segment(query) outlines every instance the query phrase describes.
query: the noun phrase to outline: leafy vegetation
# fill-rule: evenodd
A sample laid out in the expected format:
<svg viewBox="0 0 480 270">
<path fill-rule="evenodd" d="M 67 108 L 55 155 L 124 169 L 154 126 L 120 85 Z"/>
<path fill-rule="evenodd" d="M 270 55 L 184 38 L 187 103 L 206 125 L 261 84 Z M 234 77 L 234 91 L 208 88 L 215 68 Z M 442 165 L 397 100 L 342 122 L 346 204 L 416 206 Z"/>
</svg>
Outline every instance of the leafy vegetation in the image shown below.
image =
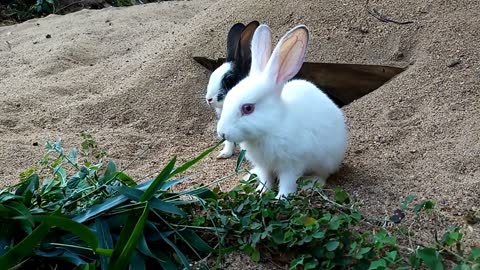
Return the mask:
<svg viewBox="0 0 480 270">
<path fill-rule="evenodd" d="M 240 153 L 234 173 L 207 186 L 194 187 L 181 191 L 174 191 L 176 185 L 192 178 L 183 174 L 219 145 L 211 147 L 194 159 L 177 167 L 175 156 L 154 179 L 138 184 L 112 161 L 106 161 L 107 154 L 89 134 L 82 134 L 83 142 L 79 150 L 75 149 L 66 152 L 60 141 L 46 143 L 46 153 L 34 167 L 21 174 L 19 184 L 0 192 L 0 269 L 127 269 L 192 269 L 192 264 L 196 261 L 196 269 L 214 269 L 221 266 L 223 254 L 240 249 L 257 262 L 268 261 L 276 264 L 289 265 L 290 269 L 409 269 L 414 268 L 445 269 L 480 269 L 480 248 L 465 249 L 463 243 L 464 231 L 459 227 L 450 228 L 441 238 L 435 236 L 431 244 L 416 243 L 411 224 L 426 216 L 436 220 L 435 203 L 427 200 L 414 203 L 415 198 L 409 195 L 387 222 L 377 222 L 361 214 L 348 194 L 341 189 L 327 190 L 308 181 L 302 182 L 309 187 L 285 200 L 275 200 L 273 191 L 261 196 L 254 191 L 255 175 L 232 190 L 222 193 L 215 184 L 245 171 L 241 169 L 245 152 Z M 404 247 L 395 236 L 404 236 L 408 243 Z M 413 220 L 409 226 L 403 226 L 405 215 Z"/>
<path fill-rule="evenodd" d="M 17 22 L 21 22 L 32 18 L 45 16 L 51 14 L 64 14 L 84 8 L 93 8 L 97 9 L 109 6 L 115 6 L 119 7 L 124 6 L 128 6 L 153 2 L 157 2 L 157 0 L 111 0 L 89 1 L 49 0 L 2 0 L 0 3 L 0 22 L 3 20 L 8 20 Z"/>
</svg>

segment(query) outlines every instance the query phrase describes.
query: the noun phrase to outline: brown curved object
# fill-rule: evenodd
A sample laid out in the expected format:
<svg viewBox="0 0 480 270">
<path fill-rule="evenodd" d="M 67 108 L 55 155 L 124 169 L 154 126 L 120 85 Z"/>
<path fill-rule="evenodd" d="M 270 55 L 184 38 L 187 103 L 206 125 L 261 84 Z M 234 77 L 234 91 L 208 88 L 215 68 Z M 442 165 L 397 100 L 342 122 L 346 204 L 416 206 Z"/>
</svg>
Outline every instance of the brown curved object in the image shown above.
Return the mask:
<svg viewBox="0 0 480 270">
<path fill-rule="evenodd" d="M 402 68 L 389 66 L 371 65 L 348 64 L 330 63 L 319 63 L 305 62 L 295 78 L 300 79 L 304 79 L 312 82 L 321 89 L 340 106 L 344 106 L 361 97 L 373 91 L 406 69 Z M 210 59 L 203 57 L 193 57 L 194 60 L 209 70 L 212 71 L 224 63 L 224 59 L 220 58 L 216 60 Z"/>
</svg>

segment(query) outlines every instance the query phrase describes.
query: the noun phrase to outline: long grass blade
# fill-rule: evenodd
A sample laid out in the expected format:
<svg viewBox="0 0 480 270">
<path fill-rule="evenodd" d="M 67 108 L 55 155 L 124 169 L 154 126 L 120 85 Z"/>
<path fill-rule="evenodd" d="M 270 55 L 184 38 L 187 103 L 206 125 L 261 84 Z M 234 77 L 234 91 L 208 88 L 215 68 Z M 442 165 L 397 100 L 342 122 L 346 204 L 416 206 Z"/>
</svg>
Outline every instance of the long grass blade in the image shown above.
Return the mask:
<svg viewBox="0 0 480 270">
<path fill-rule="evenodd" d="M 159 210 L 163 212 L 177 215 L 184 216 L 185 218 L 186 214 L 183 210 L 176 206 L 171 203 L 163 201 L 159 199 L 154 198 L 149 201 L 151 207 L 155 209 Z"/>
<path fill-rule="evenodd" d="M 91 231 L 89 227 L 71 220 L 67 218 L 58 216 L 51 216 L 44 215 L 40 216 L 35 216 L 34 219 L 40 222 L 42 222 L 52 227 L 57 227 L 67 231 L 79 237 L 83 241 L 94 251 L 98 248 L 98 240 L 95 234 Z"/>
<path fill-rule="evenodd" d="M 24 258 L 29 255 L 33 252 L 35 248 L 47 234 L 50 230 L 50 226 L 46 224 L 42 223 L 35 229 L 26 237 L 20 242 L 11 249 L 4 255 L 0 257 L 0 269 L 9 269 Z"/>
<path fill-rule="evenodd" d="M 164 241 L 174 250 L 181 262 L 185 268 L 185 269 L 190 270 L 191 268 L 190 264 L 187 258 L 176 245 L 175 243 L 174 243 L 166 237 L 162 235 L 161 235 Z"/>
<path fill-rule="evenodd" d="M 138 189 L 130 187 L 124 186 L 115 186 L 111 188 L 113 188 L 121 194 L 127 197 L 131 200 L 139 202 L 141 197 L 143 196 L 144 192 Z"/>
<path fill-rule="evenodd" d="M 113 241 L 109 226 L 107 222 L 102 218 L 96 218 L 94 226 L 95 226 L 95 230 L 97 237 L 99 240 L 99 247 L 105 249 L 113 249 Z M 109 258 L 106 256 L 100 256 L 100 262 L 101 268 L 102 270 L 106 270 L 108 266 Z"/>
<path fill-rule="evenodd" d="M 143 211 L 134 211 L 130 214 L 126 224 L 120 234 L 120 237 L 116 245 L 109 264 L 108 269 L 111 270 L 118 270 L 126 268 L 137 246 L 139 240 L 143 233 L 143 230 L 150 210 L 148 202 L 147 202 L 144 207 Z"/>
<path fill-rule="evenodd" d="M 210 147 L 195 158 L 185 163 L 181 166 L 177 168 L 171 173 L 170 177 L 173 177 L 174 175 L 182 173 L 198 162 L 213 151 L 214 150 L 225 141 L 223 140 L 222 140 L 214 146 Z"/>
<path fill-rule="evenodd" d="M 244 149 L 243 148 L 240 152 L 240 153 L 237 159 L 236 167 L 235 171 L 237 174 L 240 170 L 243 163 L 245 159 L 246 150 Z"/>
<path fill-rule="evenodd" d="M 212 251 L 212 248 L 192 230 L 185 230 L 177 232 L 182 235 L 185 240 L 191 245 L 198 250 L 202 252 L 208 252 Z"/>
<path fill-rule="evenodd" d="M 140 197 L 140 201 L 143 202 L 149 200 L 153 197 L 155 193 L 161 186 L 166 180 L 168 180 L 175 165 L 176 161 L 176 157 L 174 157 L 153 181 L 142 196 Z"/>
</svg>

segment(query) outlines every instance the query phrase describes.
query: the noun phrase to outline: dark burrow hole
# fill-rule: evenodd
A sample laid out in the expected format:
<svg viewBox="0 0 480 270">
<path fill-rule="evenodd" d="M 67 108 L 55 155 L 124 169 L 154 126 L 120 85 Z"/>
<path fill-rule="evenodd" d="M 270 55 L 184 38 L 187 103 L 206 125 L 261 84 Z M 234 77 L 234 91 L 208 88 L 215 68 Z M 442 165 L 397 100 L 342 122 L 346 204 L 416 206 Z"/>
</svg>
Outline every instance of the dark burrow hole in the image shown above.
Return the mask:
<svg viewBox="0 0 480 270">
<path fill-rule="evenodd" d="M 405 70 L 404 68 L 376 65 L 345 64 L 333 63 L 319 63 L 305 62 L 295 78 L 308 80 L 324 91 L 339 107 L 345 106 L 353 101 L 362 97 L 375 90 L 391 79 Z M 213 71 L 225 62 L 225 58 L 220 58 L 215 60 L 202 57 L 193 57 L 193 59 L 209 70 Z"/>
</svg>

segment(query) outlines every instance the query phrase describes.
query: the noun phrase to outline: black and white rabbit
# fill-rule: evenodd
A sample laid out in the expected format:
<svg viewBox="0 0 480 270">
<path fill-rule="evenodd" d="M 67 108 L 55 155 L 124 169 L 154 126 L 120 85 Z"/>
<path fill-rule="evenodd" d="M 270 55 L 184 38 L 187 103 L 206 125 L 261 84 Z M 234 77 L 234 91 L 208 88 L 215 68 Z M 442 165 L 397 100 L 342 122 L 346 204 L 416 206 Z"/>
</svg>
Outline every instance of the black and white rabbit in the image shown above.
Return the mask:
<svg viewBox="0 0 480 270">
<path fill-rule="evenodd" d="M 223 106 L 223 101 L 229 90 L 233 88 L 236 84 L 247 76 L 250 70 L 251 62 L 251 53 L 250 46 L 253 35 L 256 29 L 259 25 L 259 21 L 253 21 L 246 25 L 246 26 L 241 23 L 238 23 L 232 26 L 227 37 L 227 50 L 226 61 L 211 74 L 207 88 L 207 92 L 205 98 L 208 105 L 214 108 L 218 117 L 220 116 Z M 224 147 L 217 157 L 218 158 L 228 158 L 232 156 L 235 149 L 235 145 L 233 142 L 225 141 Z"/>
</svg>

